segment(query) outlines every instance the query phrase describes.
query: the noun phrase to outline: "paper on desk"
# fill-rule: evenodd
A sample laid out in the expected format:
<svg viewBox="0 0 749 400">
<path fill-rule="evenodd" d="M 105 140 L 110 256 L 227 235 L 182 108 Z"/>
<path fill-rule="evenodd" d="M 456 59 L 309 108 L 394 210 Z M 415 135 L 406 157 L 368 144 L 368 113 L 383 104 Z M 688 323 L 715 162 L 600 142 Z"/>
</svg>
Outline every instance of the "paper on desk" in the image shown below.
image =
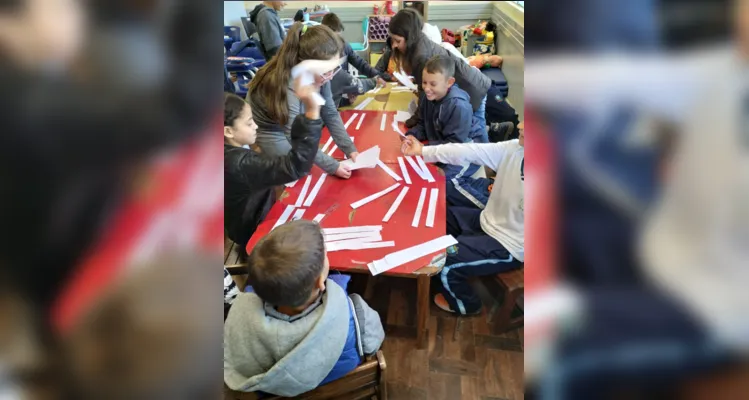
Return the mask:
<svg viewBox="0 0 749 400">
<path fill-rule="evenodd" d="M 407 88 L 411 90 L 418 90 L 418 87 L 413 83 L 411 81 L 408 76 L 403 73 L 397 71 L 393 73 L 393 75 L 398 81 L 400 83 Z"/>
<path fill-rule="evenodd" d="M 296 79 L 297 77 L 301 77 L 301 85 L 309 85 L 314 84 L 316 75 L 322 75 L 338 67 L 342 63 L 341 60 L 336 59 L 330 60 L 315 60 L 309 59 L 301 62 L 292 68 L 291 75 L 292 79 Z M 325 100 L 318 92 L 314 92 L 312 96 L 315 102 L 321 106 L 325 104 Z"/>
<path fill-rule="evenodd" d="M 323 173 L 318 180 L 315 185 L 309 196 L 307 198 L 304 204 L 305 207 L 309 207 L 315 199 L 319 191 L 325 180 L 328 175 Z"/>
<path fill-rule="evenodd" d="M 294 209 L 294 205 L 288 205 L 271 230 L 285 223 L 291 215 Z"/>
<path fill-rule="evenodd" d="M 347 129 L 350 125 L 356 118 L 359 114 L 358 113 L 354 113 L 345 124 L 345 128 Z"/>
<path fill-rule="evenodd" d="M 434 227 L 434 222 L 436 210 L 437 201 L 439 194 L 439 188 L 432 188 L 431 191 L 427 216 L 426 223 L 426 227 Z"/>
<path fill-rule="evenodd" d="M 304 183 L 304 184 L 295 204 L 295 207 L 302 207 L 304 200 L 305 196 L 306 196 L 312 179 L 312 175 L 307 175 L 307 177 Z"/>
<path fill-rule="evenodd" d="M 401 137 L 405 138 L 406 137 L 405 135 L 400 129 L 397 121 L 393 121 L 391 125 L 394 131 L 398 133 Z"/>
<path fill-rule="evenodd" d="M 388 188 L 377 193 L 371 195 L 365 198 L 351 204 L 351 207 L 355 209 L 377 199 L 394 190 L 401 185 L 397 183 Z"/>
<path fill-rule="evenodd" d="M 380 128 L 381 131 L 384 131 L 384 129 L 387 117 L 387 114 L 383 114 L 382 116 Z"/>
<path fill-rule="evenodd" d="M 377 165 L 397 181 L 401 181 L 403 179 L 399 176 L 390 168 L 380 160 L 378 160 Z"/>
<path fill-rule="evenodd" d="M 394 241 L 376 242 L 363 242 L 356 240 L 346 241 L 328 243 L 325 244 L 326 250 L 329 252 L 344 250 L 355 250 L 375 248 L 392 247 L 396 246 Z"/>
<path fill-rule="evenodd" d="M 307 209 L 298 209 L 294 214 L 291 219 L 293 221 L 300 219 L 301 219 L 304 214 L 306 210 Z"/>
<path fill-rule="evenodd" d="M 405 158 L 408 163 L 416 172 L 423 180 L 427 180 L 427 179 L 424 173 L 421 169 L 417 164 L 415 160 L 410 156 L 405 156 Z"/>
<path fill-rule="evenodd" d="M 356 130 L 360 130 L 359 129 L 366 115 L 365 113 L 362 113 L 360 118 L 357 124 L 356 129 Z M 353 141 L 353 138 L 352 139 Z"/>
<path fill-rule="evenodd" d="M 352 160 L 346 160 L 341 162 L 341 165 L 348 166 L 350 170 L 355 170 L 363 168 L 373 168 L 379 163 L 380 149 L 378 145 L 360 153 L 357 158 L 356 163 Z"/>
<path fill-rule="evenodd" d="M 330 146 L 333 142 L 333 137 L 331 136 L 327 141 L 323 147 L 322 147 L 321 151 L 325 153 Z"/>
<path fill-rule="evenodd" d="M 422 188 L 421 191 L 420 196 L 414 216 L 412 222 L 412 227 L 417 228 L 419 224 L 421 214 L 426 195 L 426 188 Z"/>
<path fill-rule="evenodd" d="M 402 157 L 398 157 L 398 162 L 400 166 L 403 177 L 405 180 L 407 184 L 412 184 L 412 182 L 409 175 Z"/>
<path fill-rule="evenodd" d="M 458 243 L 452 235 L 446 235 L 422 244 L 405 249 L 389 254 L 382 259 L 373 261 L 368 266 L 373 275 L 379 274 L 440 250 L 442 250 Z"/>
<path fill-rule="evenodd" d="M 393 119 L 397 122 L 404 122 L 408 120 L 412 116 L 409 112 L 405 111 L 396 111 L 396 113 Z"/>
<path fill-rule="evenodd" d="M 318 214 L 313 220 L 313 221 L 320 223 L 320 221 L 327 215 L 325 214 Z"/>
<path fill-rule="evenodd" d="M 358 105 L 353 109 L 357 110 L 362 110 L 370 104 L 374 99 L 375 98 L 369 97 L 364 100 Z"/>
<path fill-rule="evenodd" d="M 334 234 L 355 232 L 378 231 L 382 231 L 382 225 L 370 225 L 368 226 L 351 226 L 347 227 L 327 228 L 323 228 L 323 235 L 329 235 Z"/>
<path fill-rule="evenodd" d="M 407 193 L 409 189 L 409 187 L 408 186 L 404 186 L 395 201 L 387 212 L 382 221 L 383 222 L 388 222 L 389 220 L 396 211 Z"/>
<path fill-rule="evenodd" d="M 426 178 L 429 182 L 436 182 L 433 176 L 427 167 L 426 164 L 421 156 L 416 156 L 417 163 L 425 174 Z"/>
<path fill-rule="evenodd" d="M 363 241 L 377 241 L 381 240 L 381 231 L 365 231 L 361 232 L 355 232 L 332 234 L 324 235 L 324 242 L 331 242 L 343 240 L 360 239 Z"/>
</svg>

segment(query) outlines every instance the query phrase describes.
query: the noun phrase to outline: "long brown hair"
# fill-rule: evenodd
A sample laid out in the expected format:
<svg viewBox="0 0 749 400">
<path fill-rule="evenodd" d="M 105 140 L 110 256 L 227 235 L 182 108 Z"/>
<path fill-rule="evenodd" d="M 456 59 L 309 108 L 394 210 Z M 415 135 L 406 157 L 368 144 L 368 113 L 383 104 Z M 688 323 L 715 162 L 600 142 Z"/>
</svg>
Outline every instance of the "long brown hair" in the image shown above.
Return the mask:
<svg viewBox="0 0 749 400">
<path fill-rule="evenodd" d="M 255 95 L 255 101 L 265 103 L 269 116 L 280 125 L 285 125 L 289 117 L 287 99 L 287 91 L 292 68 L 301 61 L 310 59 L 325 60 L 341 56 L 343 45 L 339 35 L 326 26 L 322 25 L 307 27 L 303 33 L 303 23 L 296 22 L 292 25 L 276 56 L 260 69 L 249 85 L 248 98 Z"/>
<path fill-rule="evenodd" d="M 416 10 L 410 8 L 406 8 L 401 10 L 392 17 L 389 26 L 390 35 L 394 34 L 403 37 L 406 41 L 406 51 L 403 55 L 397 48 L 393 47 L 391 53 L 396 63 L 396 69 L 403 69 L 407 72 L 413 74 L 411 60 L 406 56 L 416 54 L 415 49 L 422 35 L 423 24 L 423 20 L 421 16 Z"/>
</svg>

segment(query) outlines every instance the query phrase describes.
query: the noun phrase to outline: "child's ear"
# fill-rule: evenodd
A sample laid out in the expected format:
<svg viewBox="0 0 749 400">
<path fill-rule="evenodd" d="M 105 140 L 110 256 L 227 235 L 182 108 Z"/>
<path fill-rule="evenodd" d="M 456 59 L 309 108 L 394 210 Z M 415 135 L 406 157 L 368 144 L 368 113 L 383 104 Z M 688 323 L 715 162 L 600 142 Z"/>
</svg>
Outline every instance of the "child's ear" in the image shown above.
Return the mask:
<svg viewBox="0 0 749 400">
<path fill-rule="evenodd" d="M 316 286 L 320 291 L 324 291 L 325 289 L 325 283 L 327 278 L 327 274 L 321 274 L 318 278 L 316 282 Z"/>
<path fill-rule="evenodd" d="M 234 136 L 232 132 L 232 128 L 227 126 L 224 126 L 224 136 L 227 138 L 234 138 Z"/>
<path fill-rule="evenodd" d="M 455 83 L 455 79 L 454 77 L 450 77 L 448 80 L 448 87 L 450 87 Z"/>
</svg>

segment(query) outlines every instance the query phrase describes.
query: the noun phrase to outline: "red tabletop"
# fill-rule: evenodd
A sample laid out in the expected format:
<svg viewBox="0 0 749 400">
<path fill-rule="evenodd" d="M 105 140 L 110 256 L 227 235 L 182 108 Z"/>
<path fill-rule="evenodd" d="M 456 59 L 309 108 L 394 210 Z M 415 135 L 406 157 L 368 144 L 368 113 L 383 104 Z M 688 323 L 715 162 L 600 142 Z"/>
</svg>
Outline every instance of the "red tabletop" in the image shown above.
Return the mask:
<svg viewBox="0 0 749 400">
<path fill-rule="evenodd" d="M 328 176 L 311 206 L 306 208 L 303 219 L 312 220 L 319 214 L 327 214 L 320 224 L 324 228 L 369 225 L 382 225 L 382 241 L 395 241 L 395 247 L 372 249 L 335 251 L 328 254 L 331 267 L 338 270 L 360 268 L 370 262 L 402 249 L 417 245 L 445 235 L 446 229 L 445 177 L 437 167 L 427 164 L 436 182 L 430 183 L 421 179 L 411 167 L 407 165 L 412 182 L 411 186 L 401 181 L 401 187 L 355 210 L 349 204 L 394 185 L 396 181 L 379 167 L 352 171 L 351 179 L 345 180 L 332 176 Z M 348 133 L 355 138 L 355 143 L 360 152 L 378 144 L 381 149 L 381 160 L 398 174 L 402 175 L 397 160 L 400 150 L 400 139 L 390 126 L 394 112 L 352 111 L 341 112 L 344 123 L 355 113 L 360 113 L 356 120 L 348 127 Z M 306 178 L 302 178 L 293 188 L 287 188 L 250 240 L 247 247 L 248 254 L 260 238 L 269 232 L 287 206 L 296 202 Z M 384 274 L 408 274 L 428 265 L 437 256 L 444 254 L 443 250 L 390 270 Z M 425 227 L 431 188 L 439 188 L 440 192 L 437 204 L 434 227 Z M 382 219 L 404 186 L 409 186 L 409 190 L 398 209 L 388 222 L 383 223 Z M 418 229 L 411 226 L 422 188 L 426 188 L 426 195 Z M 323 172 L 316 166 L 311 170 L 312 179 L 310 191 Z M 383 113 L 388 115 L 385 131 L 380 131 L 380 123 Z M 355 127 L 362 112 L 367 116 L 358 131 Z M 329 135 L 326 130 L 321 141 L 321 147 L 326 142 Z M 338 151 L 334 156 L 341 159 L 342 155 Z"/>
</svg>

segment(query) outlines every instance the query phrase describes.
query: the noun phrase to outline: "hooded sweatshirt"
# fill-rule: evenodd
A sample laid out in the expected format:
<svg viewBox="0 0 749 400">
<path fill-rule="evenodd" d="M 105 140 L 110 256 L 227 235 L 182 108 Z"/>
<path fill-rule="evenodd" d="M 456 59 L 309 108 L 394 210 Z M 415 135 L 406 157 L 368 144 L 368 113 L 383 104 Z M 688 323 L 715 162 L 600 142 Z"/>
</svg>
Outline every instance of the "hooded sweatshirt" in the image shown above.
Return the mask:
<svg viewBox="0 0 749 400">
<path fill-rule="evenodd" d="M 284 30 L 277 12 L 272 8 L 268 7 L 261 3 L 254 8 L 250 13 L 250 21 L 256 25 L 257 29 L 257 33 L 260 40 L 260 46 L 261 50 L 265 56 L 266 60 L 270 60 L 277 52 L 286 36 L 285 30 Z"/>
<path fill-rule="evenodd" d="M 420 93 L 419 106 L 419 118 L 416 125 L 407 132 L 421 141 L 428 140 L 430 145 L 449 143 L 486 142 L 485 131 L 474 117 L 469 95 L 455 83 L 441 100 L 428 101 L 424 92 Z"/>
<path fill-rule="evenodd" d="M 301 314 L 291 317 L 278 312 L 254 293 L 241 293 L 235 300 L 225 323 L 224 332 L 224 381 L 233 390 L 248 392 L 263 392 L 288 397 L 294 397 L 311 390 L 331 379 L 330 375 L 343 375 L 358 365 L 360 359 L 345 371 L 339 371 L 341 359 L 352 359 L 347 353 L 359 351 L 362 355 L 373 354 L 378 350 L 384 339 L 384 332 L 378 314 L 366 305 L 359 296 L 353 295 L 349 298 L 343 288 L 329 278 L 326 282 L 326 290 L 321 297 Z M 350 325 L 355 325 L 359 333 L 357 343 L 349 348 Z M 351 324 L 355 309 L 356 324 Z"/>
</svg>

